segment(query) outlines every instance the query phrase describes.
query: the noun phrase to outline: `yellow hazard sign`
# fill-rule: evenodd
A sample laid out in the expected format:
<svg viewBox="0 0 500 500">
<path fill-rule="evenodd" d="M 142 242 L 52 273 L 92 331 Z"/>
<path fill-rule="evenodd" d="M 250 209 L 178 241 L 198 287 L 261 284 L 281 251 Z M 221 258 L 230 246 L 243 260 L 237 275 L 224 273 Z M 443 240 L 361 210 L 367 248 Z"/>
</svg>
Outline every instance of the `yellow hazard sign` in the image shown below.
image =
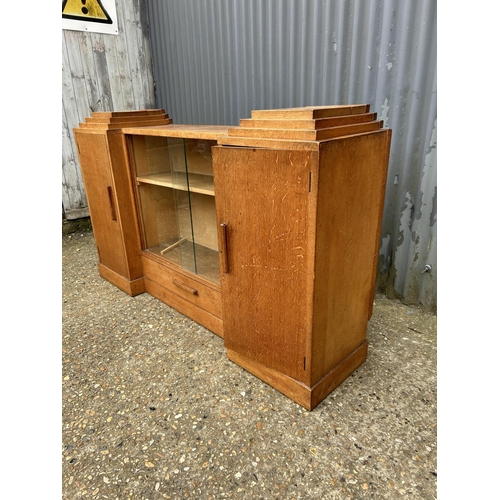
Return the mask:
<svg viewBox="0 0 500 500">
<path fill-rule="evenodd" d="M 113 23 L 113 21 L 102 4 L 101 0 L 64 0 L 62 3 L 62 17 L 66 19 L 111 24 Z"/>
<path fill-rule="evenodd" d="M 99 33 L 118 35 L 119 33 L 117 18 L 116 0 L 62 0 L 62 26 L 63 30 L 72 30 Z"/>
</svg>

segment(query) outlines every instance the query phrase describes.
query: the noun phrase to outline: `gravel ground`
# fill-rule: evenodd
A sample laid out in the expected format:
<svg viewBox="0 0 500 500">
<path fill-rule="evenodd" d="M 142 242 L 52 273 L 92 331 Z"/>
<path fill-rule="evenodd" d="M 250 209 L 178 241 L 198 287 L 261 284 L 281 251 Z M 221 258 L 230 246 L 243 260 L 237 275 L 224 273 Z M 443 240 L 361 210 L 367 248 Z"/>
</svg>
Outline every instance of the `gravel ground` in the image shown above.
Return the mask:
<svg viewBox="0 0 500 500">
<path fill-rule="evenodd" d="M 378 296 L 368 330 L 368 361 L 310 413 L 227 359 L 222 339 L 146 293 L 132 298 L 98 276 L 96 252 L 92 232 L 63 235 L 62 250 L 62 349 L 62 499 L 84 499 L 324 499 L 435 499 L 437 483 L 436 438 L 437 434 L 436 315 Z"/>
</svg>

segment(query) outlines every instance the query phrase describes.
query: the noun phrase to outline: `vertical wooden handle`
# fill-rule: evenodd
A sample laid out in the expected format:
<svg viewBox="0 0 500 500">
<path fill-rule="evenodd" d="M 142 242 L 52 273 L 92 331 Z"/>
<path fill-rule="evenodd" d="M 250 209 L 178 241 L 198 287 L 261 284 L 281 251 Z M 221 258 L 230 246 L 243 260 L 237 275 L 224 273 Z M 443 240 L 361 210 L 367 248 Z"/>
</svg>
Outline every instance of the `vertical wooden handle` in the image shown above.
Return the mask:
<svg viewBox="0 0 500 500">
<path fill-rule="evenodd" d="M 113 194 L 111 186 L 108 185 L 107 188 L 108 195 L 110 206 L 111 216 L 112 220 L 117 221 L 116 214 L 114 199 Z"/>
<path fill-rule="evenodd" d="M 218 242 L 220 261 L 220 265 L 221 273 L 229 273 L 228 257 L 227 236 L 227 224 L 221 223 L 218 227 Z"/>
</svg>

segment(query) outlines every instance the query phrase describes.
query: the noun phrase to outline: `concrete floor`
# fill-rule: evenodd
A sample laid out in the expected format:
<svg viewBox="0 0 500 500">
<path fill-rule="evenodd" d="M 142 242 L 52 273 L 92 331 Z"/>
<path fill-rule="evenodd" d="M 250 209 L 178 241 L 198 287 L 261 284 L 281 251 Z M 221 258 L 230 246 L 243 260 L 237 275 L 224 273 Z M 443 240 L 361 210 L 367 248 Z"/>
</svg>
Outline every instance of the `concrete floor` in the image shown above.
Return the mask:
<svg viewBox="0 0 500 500">
<path fill-rule="evenodd" d="M 368 360 L 311 413 L 226 359 L 223 340 L 148 294 L 130 297 L 98 276 L 96 250 L 91 232 L 63 235 L 62 250 L 63 280 L 62 499 L 255 499 L 436 499 L 437 474 L 436 445 L 437 426 L 436 353 L 436 316 L 378 295 L 367 333 L 369 345 Z"/>
</svg>

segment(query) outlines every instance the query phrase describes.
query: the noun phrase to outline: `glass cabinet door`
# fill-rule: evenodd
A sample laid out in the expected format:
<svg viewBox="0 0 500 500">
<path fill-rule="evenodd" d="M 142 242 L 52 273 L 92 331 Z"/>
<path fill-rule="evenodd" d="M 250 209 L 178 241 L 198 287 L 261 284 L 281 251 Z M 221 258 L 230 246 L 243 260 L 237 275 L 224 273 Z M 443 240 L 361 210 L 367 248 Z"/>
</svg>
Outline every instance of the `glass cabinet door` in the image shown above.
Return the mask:
<svg viewBox="0 0 500 500">
<path fill-rule="evenodd" d="M 132 136 L 132 148 L 137 180 L 137 185 L 144 249 L 157 255 L 177 265 L 190 272 L 201 276 L 216 284 L 220 284 L 218 255 L 211 147 L 216 141 L 148 136 Z"/>
</svg>

